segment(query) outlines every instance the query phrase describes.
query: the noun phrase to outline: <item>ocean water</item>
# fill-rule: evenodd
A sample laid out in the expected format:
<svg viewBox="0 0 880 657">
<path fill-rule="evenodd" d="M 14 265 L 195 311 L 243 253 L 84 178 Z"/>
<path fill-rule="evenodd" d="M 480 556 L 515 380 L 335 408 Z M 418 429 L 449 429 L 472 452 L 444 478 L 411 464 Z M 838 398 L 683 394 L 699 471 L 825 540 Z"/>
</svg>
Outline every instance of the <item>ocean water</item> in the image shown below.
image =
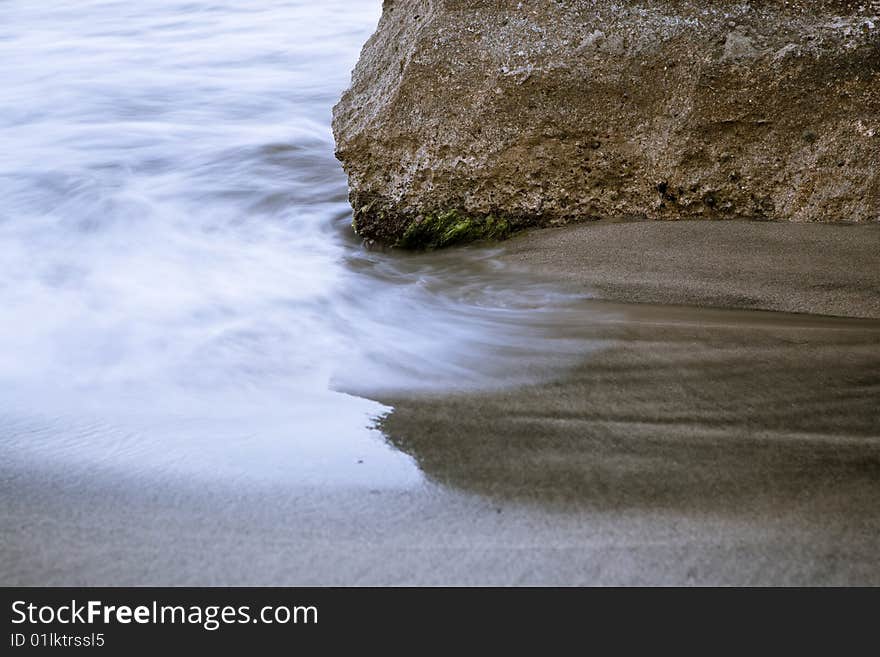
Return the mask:
<svg viewBox="0 0 880 657">
<path fill-rule="evenodd" d="M 475 248 L 418 256 L 365 250 L 351 231 L 345 176 L 333 155 L 330 114 L 381 11 L 379 0 L 123 1 L 35 2 L 8 0 L 0 4 L 0 428 L 0 448 L 7 463 L 191 478 L 405 487 L 422 481 L 413 460 L 389 447 L 373 423 L 390 408 L 369 399 L 396 389 L 498 386 L 529 380 L 550 363 L 564 363 L 577 345 L 554 332 L 569 300 L 547 285 L 504 270 L 491 249 Z"/>
</svg>

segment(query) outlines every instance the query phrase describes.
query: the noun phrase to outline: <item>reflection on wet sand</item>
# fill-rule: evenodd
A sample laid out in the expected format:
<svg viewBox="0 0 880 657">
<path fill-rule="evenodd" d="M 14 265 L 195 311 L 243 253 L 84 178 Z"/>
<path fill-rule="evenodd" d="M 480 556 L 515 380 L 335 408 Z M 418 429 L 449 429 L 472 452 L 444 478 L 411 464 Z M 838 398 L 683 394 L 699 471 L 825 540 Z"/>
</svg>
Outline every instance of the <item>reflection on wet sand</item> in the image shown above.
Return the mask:
<svg viewBox="0 0 880 657">
<path fill-rule="evenodd" d="M 381 399 L 396 410 L 381 423 L 392 443 L 413 456 L 428 476 L 439 482 L 493 497 L 568 508 L 633 510 L 662 509 L 744 516 L 755 513 L 825 517 L 855 527 L 866 521 L 865 538 L 875 538 L 880 522 L 880 375 L 880 322 L 749 311 L 598 305 L 617 310 L 578 328 L 584 338 L 603 345 L 557 382 L 502 391 L 439 396 L 405 395 Z"/>
</svg>

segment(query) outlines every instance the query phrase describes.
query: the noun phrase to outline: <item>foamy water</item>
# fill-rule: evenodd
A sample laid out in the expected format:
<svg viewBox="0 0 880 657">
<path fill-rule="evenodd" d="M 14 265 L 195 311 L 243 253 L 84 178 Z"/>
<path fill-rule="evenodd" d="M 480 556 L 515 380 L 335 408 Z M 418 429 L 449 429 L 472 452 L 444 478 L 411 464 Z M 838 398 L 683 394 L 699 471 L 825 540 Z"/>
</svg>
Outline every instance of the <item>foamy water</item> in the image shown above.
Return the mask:
<svg viewBox="0 0 880 657">
<path fill-rule="evenodd" d="M 371 423 L 388 409 L 359 395 L 396 388 L 500 385 L 529 379 L 540 363 L 564 358 L 572 346 L 543 330 L 556 322 L 566 300 L 535 281 L 524 281 L 501 269 L 488 249 L 422 256 L 366 252 L 351 233 L 345 177 L 334 157 L 329 115 L 380 12 L 379 0 L 212 2 L 21 2 L 0 3 L 0 277 L 0 445 L 7 460 L 193 476 L 408 486 L 421 478 L 410 458 L 387 447 Z"/>
</svg>

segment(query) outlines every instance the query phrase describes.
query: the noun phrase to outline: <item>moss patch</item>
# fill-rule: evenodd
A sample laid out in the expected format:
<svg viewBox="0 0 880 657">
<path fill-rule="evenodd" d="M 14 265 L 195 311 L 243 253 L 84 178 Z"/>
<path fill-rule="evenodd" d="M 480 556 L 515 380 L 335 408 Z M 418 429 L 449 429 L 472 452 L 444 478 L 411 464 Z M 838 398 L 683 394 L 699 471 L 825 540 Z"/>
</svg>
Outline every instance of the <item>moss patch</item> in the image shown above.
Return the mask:
<svg viewBox="0 0 880 657">
<path fill-rule="evenodd" d="M 492 215 L 481 217 L 471 217 L 454 210 L 423 216 L 409 224 L 396 246 L 408 249 L 435 249 L 480 240 L 502 240 L 510 236 L 513 231 L 510 222 L 503 218 Z"/>
</svg>

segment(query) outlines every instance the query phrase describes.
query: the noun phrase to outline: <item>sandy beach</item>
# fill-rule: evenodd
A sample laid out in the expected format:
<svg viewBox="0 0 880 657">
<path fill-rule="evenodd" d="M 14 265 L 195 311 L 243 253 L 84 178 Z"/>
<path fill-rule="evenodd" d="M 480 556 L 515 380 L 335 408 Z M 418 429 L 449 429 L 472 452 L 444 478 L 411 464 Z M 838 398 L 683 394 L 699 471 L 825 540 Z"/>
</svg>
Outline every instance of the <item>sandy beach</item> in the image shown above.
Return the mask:
<svg viewBox="0 0 880 657">
<path fill-rule="evenodd" d="M 880 266 L 880 226 L 659 223 L 654 224 L 593 224 L 536 232 L 509 242 L 501 260 L 554 277 L 560 286 L 589 291 L 604 300 L 584 301 L 589 321 L 570 329 L 591 348 L 548 383 L 486 391 L 436 394 L 384 393 L 375 397 L 395 410 L 380 422 L 390 444 L 413 457 L 427 480 L 405 491 L 347 487 L 201 484 L 181 478 L 138 480 L 138 473 L 72 466 L 63 471 L 9 458 L 0 465 L 1 574 L 5 584 L 301 585 L 310 584 L 880 584 Z"/>
</svg>

